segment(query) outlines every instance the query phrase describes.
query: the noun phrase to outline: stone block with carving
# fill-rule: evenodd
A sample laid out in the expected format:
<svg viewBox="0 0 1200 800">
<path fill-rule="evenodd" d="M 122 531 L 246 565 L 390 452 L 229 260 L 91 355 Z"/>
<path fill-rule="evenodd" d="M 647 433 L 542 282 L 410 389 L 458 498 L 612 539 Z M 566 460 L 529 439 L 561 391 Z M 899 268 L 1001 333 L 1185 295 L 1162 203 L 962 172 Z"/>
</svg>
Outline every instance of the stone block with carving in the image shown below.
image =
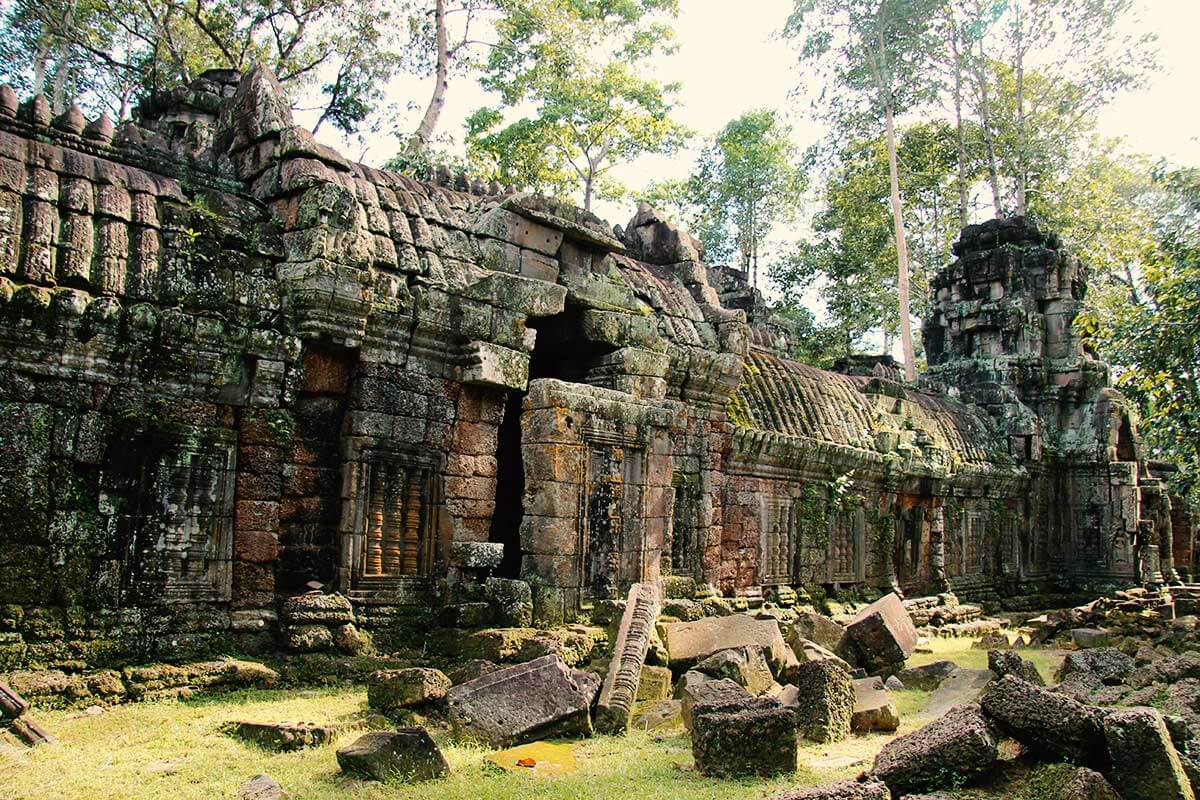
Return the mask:
<svg viewBox="0 0 1200 800">
<path fill-rule="evenodd" d="M 591 735 L 592 731 L 590 707 L 596 686 L 582 680 L 553 654 L 526 663 L 504 668 L 452 688 L 448 694 L 449 718 L 456 735 L 462 738 L 478 740 L 492 747 L 504 747 L 545 738 Z"/>
</svg>

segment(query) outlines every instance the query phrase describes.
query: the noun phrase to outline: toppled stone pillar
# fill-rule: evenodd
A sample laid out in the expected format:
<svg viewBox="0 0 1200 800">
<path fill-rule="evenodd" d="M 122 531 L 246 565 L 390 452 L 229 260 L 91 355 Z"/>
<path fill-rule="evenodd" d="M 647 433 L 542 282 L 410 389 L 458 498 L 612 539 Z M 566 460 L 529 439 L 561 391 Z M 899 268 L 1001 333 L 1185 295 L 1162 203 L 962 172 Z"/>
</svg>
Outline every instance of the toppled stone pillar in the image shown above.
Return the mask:
<svg viewBox="0 0 1200 800">
<path fill-rule="evenodd" d="M 629 592 L 613 650 L 613 659 L 601 689 L 596 712 L 596 726 L 602 733 L 618 733 L 626 728 L 638 691 L 640 676 L 654 632 L 654 627 L 660 608 L 659 593 L 654 583 L 639 583 L 632 586 Z"/>
</svg>

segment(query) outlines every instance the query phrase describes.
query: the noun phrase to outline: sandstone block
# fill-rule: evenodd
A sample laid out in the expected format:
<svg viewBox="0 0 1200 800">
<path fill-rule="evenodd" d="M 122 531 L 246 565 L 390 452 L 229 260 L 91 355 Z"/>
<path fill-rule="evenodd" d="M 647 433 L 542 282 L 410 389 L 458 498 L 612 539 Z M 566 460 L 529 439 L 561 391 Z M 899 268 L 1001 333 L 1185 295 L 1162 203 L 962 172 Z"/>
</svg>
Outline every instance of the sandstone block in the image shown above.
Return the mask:
<svg viewBox="0 0 1200 800">
<path fill-rule="evenodd" d="M 855 704 L 855 688 L 847 672 L 829 660 L 804 663 L 792 672 L 792 679 L 797 691 L 796 717 L 799 732 L 804 738 L 821 743 L 841 741 L 849 736 Z"/>
<path fill-rule="evenodd" d="M 765 777 L 794 772 L 796 768 L 797 748 L 796 722 L 793 712 L 770 699 L 749 697 L 729 703 L 712 704 L 703 703 L 695 707 L 692 725 L 692 748 L 697 770 L 705 775 L 719 777 L 754 775 Z"/>
<path fill-rule="evenodd" d="M 1109 773 L 1115 787 L 1124 800 L 1194 800 L 1195 796 L 1160 713 L 1152 708 L 1129 708 L 1106 713 L 1104 720 L 1104 736 L 1111 765 Z"/>
<path fill-rule="evenodd" d="M 653 702 L 669 700 L 672 694 L 672 674 L 669 668 L 647 664 L 642 666 L 636 700 L 640 702 Z"/>
<path fill-rule="evenodd" d="M 260 774 L 241 785 L 238 790 L 238 797 L 242 800 L 288 800 L 289 795 L 277 781 L 265 774 Z"/>
<path fill-rule="evenodd" d="M 348 746 L 338 750 L 336 755 L 338 763 L 343 772 L 372 780 L 385 781 L 392 777 L 408 781 L 419 781 L 445 777 L 449 771 L 449 766 L 440 750 L 424 728 L 412 727 L 389 731 L 367 733 Z"/>
<path fill-rule="evenodd" d="M 888 691 L 881 687 L 865 686 L 863 681 L 854 681 L 855 695 L 853 712 L 850 723 L 851 730 L 856 733 L 868 733 L 874 731 L 892 732 L 898 728 L 900 721 L 896 705 Z"/>
<path fill-rule="evenodd" d="M 980 701 L 984 712 L 1004 730 L 1022 743 L 1036 750 L 1050 753 L 1077 764 L 1096 765 L 1103 763 L 1104 740 L 1096 710 L 1072 699 L 1043 688 L 1034 686 L 1010 675 L 990 683 Z"/>
<path fill-rule="evenodd" d="M 681 680 L 680 698 L 681 702 L 681 713 L 684 725 L 690 731 L 692 727 L 692 709 L 700 704 L 710 704 L 738 701 L 753 697 L 745 688 L 729 679 L 712 679 L 698 672 L 690 672 L 685 674 Z"/>
<path fill-rule="evenodd" d="M 885 783 L 895 796 L 941 788 L 948 783 L 962 783 L 977 777 L 991 768 L 998 756 L 998 735 L 977 704 L 955 706 L 942 717 L 911 733 L 899 737 L 886 744 L 875 759 L 873 773 Z"/>
<path fill-rule="evenodd" d="M 844 627 L 823 614 L 808 610 L 799 612 L 797 618 L 789 628 L 787 642 L 799 654 L 801 642 L 805 640 L 812 642 L 829 651 L 836 650 L 844 634 Z"/>
<path fill-rule="evenodd" d="M 337 727 L 310 725 L 302 723 L 261 723 L 244 721 L 236 723 L 232 726 L 232 733 L 239 738 L 252 742 L 267 749 L 283 752 L 322 745 L 331 741 L 337 732 Z"/>
<path fill-rule="evenodd" d="M 5 683 L 0 682 L 0 718 L 9 719 L 15 719 L 23 715 L 29 709 L 29 703 L 19 694 Z"/>
<path fill-rule="evenodd" d="M 660 626 L 673 670 L 688 669 L 714 653 L 727 649 L 755 645 L 762 647 L 771 667 L 778 672 L 787 664 L 786 646 L 777 622 L 772 619 L 757 619 L 745 614 L 734 614 L 726 617 L 712 617 L 693 622 L 668 623 Z"/>
<path fill-rule="evenodd" d="M 488 578 L 484 585 L 484 592 L 492 606 L 498 624 L 505 627 L 527 627 L 532 624 L 533 608 L 532 593 L 529 585 L 526 581 L 498 578 Z"/>
<path fill-rule="evenodd" d="M 708 657 L 695 666 L 695 670 L 716 679 L 727 678 L 746 688 L 751 694 L 760 695 L 770 690 L 776 683 L 760 646 L 746 646 L 734 649 L 722 650 Z"/>
<path fill-rule="evenodd" d="M 912 653 L 916 647 L 917 633 L 910 616 L 897 595 L 892 593 L 862 609 L 848 624 L 842 641 L 839 647 L 839 655 L 849 654 L 847 659 L 873 672 L 903 663 Z"/>
<path fill-rule="evenodd" d="M 548 737 L 590 735 L 592 731 L 590 708 L 594 687 L 585 685 L 557 656 L 549 655 L 529 662 L 498 670 L 453 688 L 448 693 L 450 723 L 458 736 L 480 740 L 493 747 L 504 747 Z"/>
<path fill-rule="evenodd" d="M 891 796 L 887 785 L 873 778 L 868 778 L 858 781 L 849 780 L 796 791 L 790 791 L 773 797 L 772 800 L 890 800 Z"/>
<path fill-rule="evenodd" d="M 942 660 L 916 667 L 908 668 L 900 671 L 896 676 L 906 687 L 930 691 L 937 688 L 945 678 L 949 676 L 959 668 L 953 661 Z"/>
<path fill-rule="evenodd" d="M 386 715 L 390 715 L 401 709 L 437 703 L 445 699 L 451 687 L 451 680 L 438 669 L 417 667 L 403 669 L 375 671 L 368 678 L 368 706 Z"/>
</svg>

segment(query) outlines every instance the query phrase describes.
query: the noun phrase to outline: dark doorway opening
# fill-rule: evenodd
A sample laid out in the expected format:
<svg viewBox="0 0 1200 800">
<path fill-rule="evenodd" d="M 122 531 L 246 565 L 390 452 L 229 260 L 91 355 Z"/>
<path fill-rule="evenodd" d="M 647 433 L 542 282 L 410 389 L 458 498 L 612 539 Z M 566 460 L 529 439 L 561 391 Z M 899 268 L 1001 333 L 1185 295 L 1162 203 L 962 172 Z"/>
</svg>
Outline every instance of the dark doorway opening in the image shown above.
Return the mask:
<svg viewBox="0 0 1200 800">
<path fill-rule="evenodd" d="M 489 532 L 489 542 L 504 544 L 504 556 L 497 573 L 498 577 L 515 578 L 519 576 L 521 561 L 520 532 L 523 516 L 524 475 L 521 448 L 521 416 L 525 392 L 508 392 L 502 419 L 498 432 L 496 500 Z"/>
<path fill-rule="evenodd" d="M 1118 461 L 1124 462 L 1128 462 L 1137 460 L 1132 427 L 1128 416 L 1122 414 L 1120 426 L 1118 431 L 1117 450 L 1117 455 Z"/>
<path fill-rule="evenodd" d="M 531 355 L 529 379 L 549 378 L 578 383 L 587 383 L 588 372 L 600 356 L 613 352 L 616 348 L 608 344 L 585 339 L 582 334 L 582 308 L 569 305 L 563 313 L 530 321 L 528 326 L 537 332 L 534 350 Z"/>
</svg>

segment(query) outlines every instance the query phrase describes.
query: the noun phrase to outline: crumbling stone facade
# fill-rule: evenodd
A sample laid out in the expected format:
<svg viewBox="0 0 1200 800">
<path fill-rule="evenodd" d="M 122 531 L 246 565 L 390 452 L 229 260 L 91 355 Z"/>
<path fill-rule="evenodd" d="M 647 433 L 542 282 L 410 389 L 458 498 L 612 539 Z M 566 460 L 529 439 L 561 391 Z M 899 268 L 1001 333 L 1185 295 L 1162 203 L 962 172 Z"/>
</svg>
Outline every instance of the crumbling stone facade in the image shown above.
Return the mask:
<svg viewBox="0 0 1200 800">
<path fill-rule="evenodd" d="M 1173 533 L 1182 517 L 1139 454 L 1135 423 L 1102 364 L 1087 356 L 1069 327 L 1084 289 L 1082 268 L 1054 242 L 1020 219 L 965 230 L 955 263 L 936 278 L 936 311 L 924 330 L 931 371 L 912 387 L 882 366 L 824 372 L 789 359 L 789 326 L 771 317 L 737 271 L 703 264 L 699 244 L 644 207 L 623 231 L 569 205 L 447 174 L 430 183 L 352 163 L 293 123 L 286 96 L 267 72 L 216 72 L 142 107 L 137 123 L 87 122 L 76 108 L 53 120 L 43 97 L 20 104 L 7 86 L 0 95 L 0 666 L 171 656 L 216 646 L 259 648 L 277 644 L 283 599 L 317 586 L 349 598 L 335 620 L 374 629 L 404 620 L 410 609 L 465 602 L 482 577 L 520 577 L 533 584 L 535 605 L 569 619 L 664 574 L 686 575 L 730 595 L 801 585 L 863 585 L 985 594 L 1056 582 L 1161 580 L 1191 552 Z"/>
</svg>

